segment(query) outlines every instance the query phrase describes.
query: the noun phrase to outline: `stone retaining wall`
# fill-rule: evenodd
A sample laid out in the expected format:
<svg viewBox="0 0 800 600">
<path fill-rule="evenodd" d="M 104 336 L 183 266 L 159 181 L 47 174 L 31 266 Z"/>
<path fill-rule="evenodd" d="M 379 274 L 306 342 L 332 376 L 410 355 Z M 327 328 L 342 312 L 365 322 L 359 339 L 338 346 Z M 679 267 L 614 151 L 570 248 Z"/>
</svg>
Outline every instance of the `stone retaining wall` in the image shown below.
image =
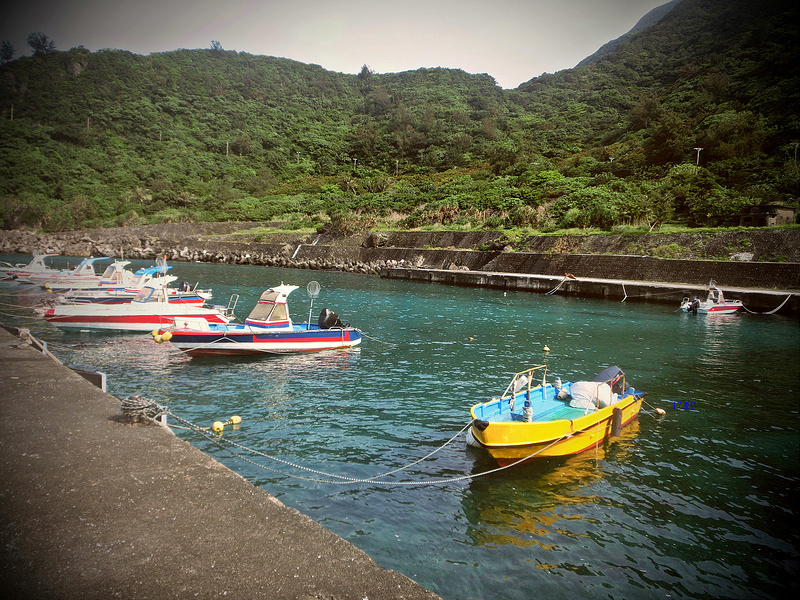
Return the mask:
<svg viewBox="0 0 800 600">
<path fill-rule="evenodd" d="M 499 232 L 397 232 L 365 235 L 339 240 L 327 235 L 298 235 L 291 232 L 259 235 L 246 232 L 267 224 L 257 223 L 220 223 L 216 224 L 172 224 L 113 229 L 80 231 L 46 236 L 24 231 L 0 232 L 0 252 L 28 254 L 50 252 L 73 256 L 108 256 L 152 260 L 165 255 L 169 261 L 195 261 L 348 271 L 377 275 L 387 266 L 399 265 L 419 268 L 546 275 L 560 277 L 569 272 L 577 277 L 706 285 L 712 278 L 721 286 L 791 290 L 800 290 L 800 262 L 765 262 L 738 260 L 686 260 L 624 254 L 556 252 L 559 247 L 619 248 L 632 243 L 633 236 L 538 237 L 518 244 L 548 251 L 530 252 L 511 251 Z M 754 256 L 772 253 L 795 256 L 800 252 L 800 229 L 747 232 L 747 239 L 737 231 L 712 242 L 727 251 L 750 247 Z M 636 237 L 636 244 L 658 244 L 674 238 L 659 238 L 654 235 Z M 680 234 L 682 244 L 701 243 L 705 234 Z"/>
</svg>

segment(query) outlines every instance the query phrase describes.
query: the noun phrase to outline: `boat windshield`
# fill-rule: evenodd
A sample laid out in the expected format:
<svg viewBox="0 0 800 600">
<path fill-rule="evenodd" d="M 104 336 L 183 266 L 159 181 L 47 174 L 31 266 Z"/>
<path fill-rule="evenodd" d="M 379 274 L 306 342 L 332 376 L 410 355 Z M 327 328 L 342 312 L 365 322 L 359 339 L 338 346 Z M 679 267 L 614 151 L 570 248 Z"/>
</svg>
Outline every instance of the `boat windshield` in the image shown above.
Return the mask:
<svg viewBox="0 0 800 600">
<path fill-rule="evenodd" d="M 133 300 L 133 302 L 139 302 L 143 303 L 152 302 L 166 302 L 165 292 L 163 288 L 155 289 L 151 287 L 143 287 L 137 294 Z"/>
<path fill-rule="evenodd" d="M 281 293 L 268 290 L 262 294 L 258 302 L 248 317 L 248 320 L 267 322 L 285 321 L 289 319 L 288 312 L 288 306 L 284 303 L 276 303 Z"/>
<path fill-rule="evenodd" d="M 129 264 L 128 260 L 125 262 L 115 261 L 104 270 L 101 277 L 105 279 L 112 279 L 116 281 L 121 281 L 123 277 L 123 270 L 125 265 Z"/>
</svg>

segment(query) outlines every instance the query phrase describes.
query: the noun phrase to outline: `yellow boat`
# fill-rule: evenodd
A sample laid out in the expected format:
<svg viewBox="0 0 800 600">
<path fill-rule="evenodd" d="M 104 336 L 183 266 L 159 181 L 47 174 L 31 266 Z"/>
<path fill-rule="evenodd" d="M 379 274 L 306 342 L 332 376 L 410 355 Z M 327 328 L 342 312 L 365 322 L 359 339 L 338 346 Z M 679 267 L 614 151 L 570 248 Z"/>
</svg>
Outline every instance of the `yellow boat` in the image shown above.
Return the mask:
<svg viewBox="0 0 800 600">
<path fill-rule="evenodd" d="M 468 443 L 485 448 L 501 466 L 538 458 L 576 454 L 595 447 L 611 435 L 618 435 L 620 429 L 638 416 L 644 394 L 627 384 L 625 375 L 619 367 L 610 367 L 601 372 L 591 381 L 562 382 L 557 377 L 552 384 L 547 382 L 547 366 L 542 364 L 516 374 L 502 395 L 487 402 L 474 405 L 471 409 L 473 422 L 468 435 Z M 541 382 L 535 381 L 540 374 Z"/>
</svg>

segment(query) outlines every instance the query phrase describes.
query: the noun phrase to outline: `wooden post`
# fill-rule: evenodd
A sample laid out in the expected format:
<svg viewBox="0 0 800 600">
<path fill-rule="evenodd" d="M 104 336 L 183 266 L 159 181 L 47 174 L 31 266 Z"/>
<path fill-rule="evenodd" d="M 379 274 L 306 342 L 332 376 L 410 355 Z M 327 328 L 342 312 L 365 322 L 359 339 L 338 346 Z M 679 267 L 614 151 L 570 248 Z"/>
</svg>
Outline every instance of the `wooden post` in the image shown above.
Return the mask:
<svg viewBox="0 0 800 600">
<path fill-rule="evenodd" d="M 615 407 L 612 412 L 612 423 L 610 437 L 616 437 L 620 436 L 622 428 L 622 411 L 619 407 Z"/>
</svg>

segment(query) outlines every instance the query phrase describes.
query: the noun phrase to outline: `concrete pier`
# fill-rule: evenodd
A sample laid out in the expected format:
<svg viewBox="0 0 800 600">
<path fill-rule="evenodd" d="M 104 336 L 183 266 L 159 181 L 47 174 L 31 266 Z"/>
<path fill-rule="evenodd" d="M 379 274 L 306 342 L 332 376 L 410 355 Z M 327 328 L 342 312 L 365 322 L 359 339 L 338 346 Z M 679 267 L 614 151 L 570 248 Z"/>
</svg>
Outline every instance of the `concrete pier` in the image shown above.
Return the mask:
<svg viewBox="0 0 800 600">
<path fill-rule="evenodd" d="M 630 280 L 606 279 L 583 277 L 572 278 L 564 276 L 540 275 L 522 273 L 394 267 L 381 270 L 381 278 L 396 279 L 463 286 L 544 293 L 630 302 L 650 302 L 668 304 L 677 310 L 683 297 L 698 297 L 705 300 L 708 286 L 688 284 Z M 780 307 L 778 313 L 787 316 L 800 314 L 800 293 L 795 290 L 780 290 L 721 286 L 727 299 L 739 299 L 749 311 L 756 313 L 768 313 Z"/>
<path fill-rule="evenodd" d="M 172 434 L 168 429 L 155 425 L 131 425 L 122 415 L 118 400 L 0 326 L 1 416 L 4 430 L 0 438 L 0 575 L 5 599 L 134 599 L 197 598 L 330 600 L 433 599 L 438 597 L 401 574 L 378 567 L 366 554 Z"/>
</svg>

